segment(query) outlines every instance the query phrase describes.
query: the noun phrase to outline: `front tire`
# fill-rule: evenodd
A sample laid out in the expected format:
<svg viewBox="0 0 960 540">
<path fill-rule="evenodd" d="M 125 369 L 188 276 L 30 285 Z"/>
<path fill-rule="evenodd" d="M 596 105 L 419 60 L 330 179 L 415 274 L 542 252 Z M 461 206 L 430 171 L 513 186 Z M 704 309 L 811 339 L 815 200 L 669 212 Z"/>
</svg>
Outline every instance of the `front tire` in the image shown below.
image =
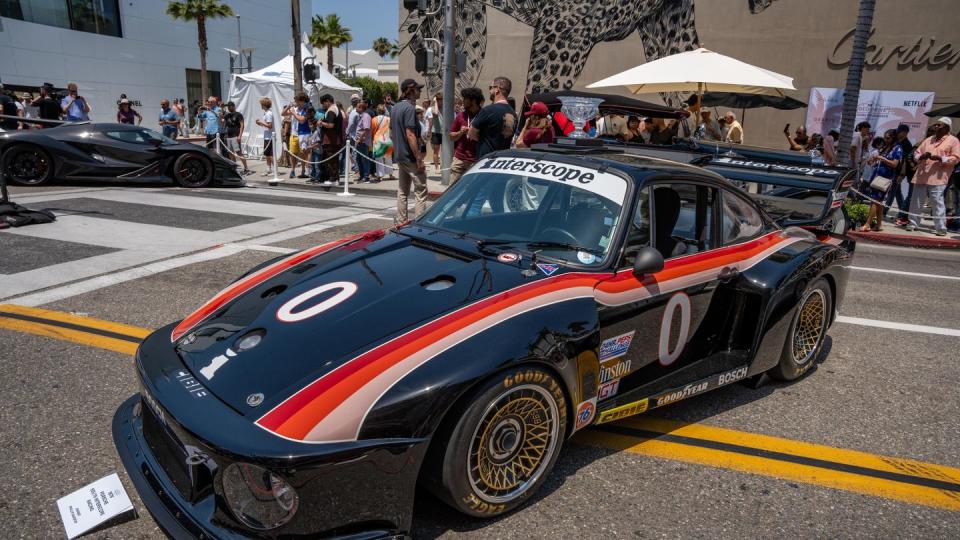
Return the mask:
<svg viewBox="0 0 960 540">
<path fill-rule="evenodd" d="M 44 184 L 52 177 L 54 166 L 49 154 L 38 146 L 30 144 L 21 144 L 7 149 L 3 154 L 3 169 L 13 183 L 32 186 Z"/>
<path fill-rule="evenodd" d="M 510 370 L 483 384 L 453 427 L 439 462 L 434 462 L 435 470 L 429 486 L 436 495 L 458 511 L 476 517 L 493 517 L 509 512 L 522 504 L 541 486 L 556 462 L 566 431 L 566 399 L 560 384 L 549 371 L 535 366 Z"/>
<path fill-rule="evenodd" d="M 213 176 L 213 164 L 209 159 L 197 153 L 187 152 L 178 156 L 174 163 L 172 175 L 176 183 L 182 187 L 193 188 L 200 188 L 208 186 L 212 182 Z"/>
<path fill-rule="evenodd" d="M 830 286 L 821 277 L 808 286 L 802 295 L 789 329 L 779 363 L 771 372 L 775 378 L 786 381 L 798 379 L 814 365 L 822 350 L 830 317 L 833 307 Z"/>
</svg>

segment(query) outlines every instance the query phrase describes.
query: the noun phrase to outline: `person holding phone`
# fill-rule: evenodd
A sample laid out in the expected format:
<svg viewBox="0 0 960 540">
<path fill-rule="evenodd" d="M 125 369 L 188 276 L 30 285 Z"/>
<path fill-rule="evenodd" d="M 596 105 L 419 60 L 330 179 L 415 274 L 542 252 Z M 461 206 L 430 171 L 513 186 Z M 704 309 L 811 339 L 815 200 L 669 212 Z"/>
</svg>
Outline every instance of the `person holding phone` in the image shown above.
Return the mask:
<svg viewBox="0 0 960 540">
<path fill-rule="evenodd" d="M 89 121 L 90 106 L 84 98 L 78 94 L 78 87 L 76 83 L 72 82 L 67 84 L 68 94 L 61 101 L 61 109 L 66 121 Z"/>
<path fill-rule="evenodd" d="M 920 224 L 919 215 L 929 199 L 937 236 L 946 236 L 945 206 L 944 195 L 948 181 L 954 168 L 960 160 L 960 139 L 950 134 L 952 120 L 948 117 L 941 117 L 931 126 L 933 133 L 919 144 L 914 154 L 917 164 L 912 182 L 914 186 L 913 196 L 910 203 L 910 211 L 908 231 L 915 230 Z"/>
</svg>

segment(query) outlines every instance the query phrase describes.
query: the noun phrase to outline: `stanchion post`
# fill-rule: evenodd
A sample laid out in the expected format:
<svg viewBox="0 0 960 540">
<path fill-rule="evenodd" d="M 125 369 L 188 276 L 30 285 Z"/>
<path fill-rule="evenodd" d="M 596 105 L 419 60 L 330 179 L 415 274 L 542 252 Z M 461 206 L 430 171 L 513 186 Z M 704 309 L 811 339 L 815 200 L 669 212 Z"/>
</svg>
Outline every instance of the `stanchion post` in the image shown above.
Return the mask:
<svg viewBox="0 0 960 540">
<path fill-rule="evenodd" d="M 344 171 L 343 179 L 344 183 L 344 192 L 336 194 L 339 196 L 343 196 L 348 197 L 356 195 L 349 192 L 349 178 L 351 170 L 351 162 L 350 158 L 351 154 L 351 141 L 348 136 L 346 139 L 345 152 L 344 150 L 345 156 L 344 157 L 345 161 L 343 169 Z"/>
</svg>

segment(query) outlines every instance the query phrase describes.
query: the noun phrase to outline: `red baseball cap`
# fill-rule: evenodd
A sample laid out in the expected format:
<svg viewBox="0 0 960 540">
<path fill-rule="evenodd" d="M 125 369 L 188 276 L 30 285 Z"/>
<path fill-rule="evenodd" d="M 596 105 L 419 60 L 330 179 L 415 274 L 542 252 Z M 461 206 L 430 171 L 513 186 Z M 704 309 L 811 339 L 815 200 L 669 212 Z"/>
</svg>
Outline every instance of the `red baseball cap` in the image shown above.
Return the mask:
<svg viewBox="0 0 960 540">
<path fill-rule="evenodd" d="M 538 101 L 531 104 L 530 109 L 524 114 L 528 117 L 532 115 L 540 115 L 545 116 L 549 114 L 549 110 L 543 102 Z"/>
</svg>

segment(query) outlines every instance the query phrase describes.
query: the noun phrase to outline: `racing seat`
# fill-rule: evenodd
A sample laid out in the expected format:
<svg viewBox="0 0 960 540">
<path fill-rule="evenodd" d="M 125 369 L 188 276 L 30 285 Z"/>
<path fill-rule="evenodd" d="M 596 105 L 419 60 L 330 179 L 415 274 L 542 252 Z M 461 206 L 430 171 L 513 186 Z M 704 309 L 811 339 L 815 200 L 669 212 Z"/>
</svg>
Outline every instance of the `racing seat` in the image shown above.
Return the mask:
<svg viewBox="0 0 960 540">
<path fill-rule="evenodd" d="M 680 196 L 674 189 L 667 187 L 658 187 L 654 191 L 655 229 L 655 246 L 665 259 L 672 257 L 678 242 L 672 235 L 680 214 L 681 200 Z"/>
</svg>

